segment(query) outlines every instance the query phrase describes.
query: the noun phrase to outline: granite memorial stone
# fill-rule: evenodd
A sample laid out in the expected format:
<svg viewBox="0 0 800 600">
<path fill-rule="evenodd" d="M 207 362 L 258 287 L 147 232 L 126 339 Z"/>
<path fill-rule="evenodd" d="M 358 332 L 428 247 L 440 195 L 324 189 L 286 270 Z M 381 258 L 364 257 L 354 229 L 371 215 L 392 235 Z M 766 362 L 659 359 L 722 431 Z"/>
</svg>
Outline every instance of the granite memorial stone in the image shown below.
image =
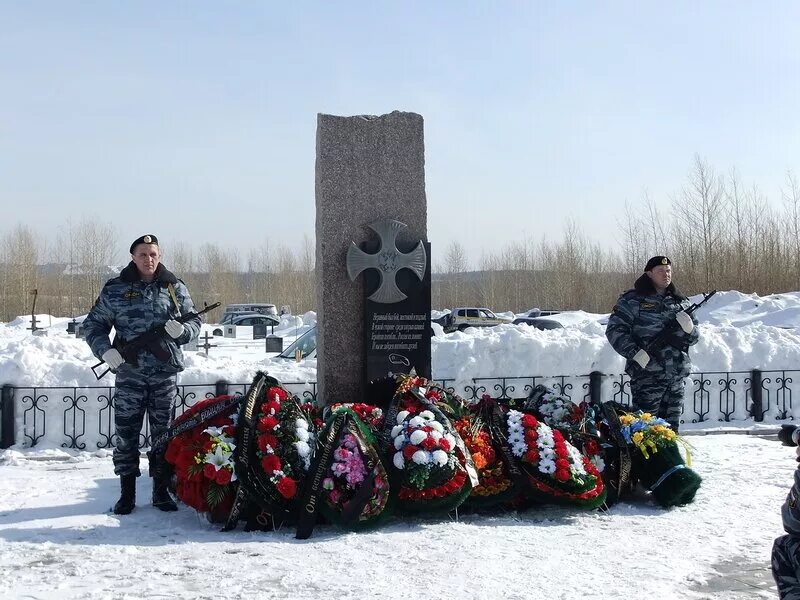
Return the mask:
<svg viewBox="0 0 800 600">
<path fill-rule="evenodd" d="M 318 357 L 317 375 L 319 396 L 325 403 L 363 401 L 365 388 L 365 319 L 366 301 L 364 286 L 369 285 L 369 277 L 360 277 L 354 282 L 348 278 L 345 256 L 352 241 L 358 246 L 374 237 L 366 225 L 389 219 L 404 223 L 407 227 L 398 234 L 398 247 L 404 252 L 427 240 L 427 213 L 425 192 L 423 119 L 420 115 L 406 112 L 394 112 L 386 115 L 342 117 L 322 114 L 318 115 L 315 184 L 316 192 L 317 349 Z M 415 277 L 405 267 L 397 277 L 402 292 L 403 279 Z"/>
</svg>

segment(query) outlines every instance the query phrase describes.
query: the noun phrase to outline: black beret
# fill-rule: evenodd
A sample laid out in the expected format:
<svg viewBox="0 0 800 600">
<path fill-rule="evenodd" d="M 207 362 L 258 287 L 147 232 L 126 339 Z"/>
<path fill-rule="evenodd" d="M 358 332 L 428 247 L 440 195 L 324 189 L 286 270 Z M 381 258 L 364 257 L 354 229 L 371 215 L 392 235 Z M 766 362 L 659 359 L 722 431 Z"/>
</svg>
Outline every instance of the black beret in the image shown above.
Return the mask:
<svg viewBox="0 0 800 600">
<path fill-rule="evenodd" d="M 665 256 L 655 256 L 649 259 L 644 269 L 645 272 L 651 270 L 655 267 L 661 265 L 671 265 L 671 262 L 669 258 Z"/>
<path fill-rule="evenodd" d="M 142 244 L 153 244 L 158 245 L 158 241 L 156 236 L 152 234 L 146 234 L 136 239 L 130 246 L 130 253 L 133 254 L 135 249 L 137 245 Z"/>
</svg>

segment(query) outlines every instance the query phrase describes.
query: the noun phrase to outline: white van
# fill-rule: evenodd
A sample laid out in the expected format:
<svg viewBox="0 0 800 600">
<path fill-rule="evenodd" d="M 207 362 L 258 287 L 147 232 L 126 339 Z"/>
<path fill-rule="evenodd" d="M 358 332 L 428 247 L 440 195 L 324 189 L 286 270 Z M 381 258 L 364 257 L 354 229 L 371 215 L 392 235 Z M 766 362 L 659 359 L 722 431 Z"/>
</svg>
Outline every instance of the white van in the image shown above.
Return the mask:
<svg viewBox="0 0 800 600">
<path fill-rule="evenodd" d="M 269 303 L 247 303 L 245 304 L 229 304 L 225 308 L 221 322 L 225 322 L 225 317 L 229 315 L 247 313 L 255 313 L 267 315 L 278 315 L 276 305 Z"/>
</svg>

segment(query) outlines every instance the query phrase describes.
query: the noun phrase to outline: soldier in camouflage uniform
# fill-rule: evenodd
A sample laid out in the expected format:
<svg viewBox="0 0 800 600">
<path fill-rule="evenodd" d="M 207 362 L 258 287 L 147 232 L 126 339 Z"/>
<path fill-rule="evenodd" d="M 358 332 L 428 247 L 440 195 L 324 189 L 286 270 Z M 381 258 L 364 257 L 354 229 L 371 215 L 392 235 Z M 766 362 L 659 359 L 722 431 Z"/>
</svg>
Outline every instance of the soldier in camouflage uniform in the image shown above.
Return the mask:
<svg viewBox="0 0 800 600">
<path fill-rule="evenodd" d="M 794 471 L 794 483 L 782 507 L 783 526 L 788 535 L 777 538 L 774 543 L 772 553 L 772 572 L 778 588 L 780 600 L 800 600 L 800 507 L 797 502 L 800 497 L 800 467 Z M 800 435 L 800 429 L 795 429 L 792 438 L 794 445 L 798 443 Z M 798 460 L 800 460 L 800 448 L 797 448 Z"/>
<path fill-rule="evenodd" d="M 683 403 L 683 381 L 690 371 L 691 364 L 687 349 L 698 341 L 697 323 L 693 316 L 684 312 L 689 305 L 687 298 L 680 293 L 672 282 L 671 260 L 664 256 L 655 256 L 648 261 L 644 274 L 637 279 L 633 288 L 620 296 L 607 323 L 606 336 L 615 351 L 627 359 L 626 372 L 631 378 L 632 403 L 635 409 L 645 411 L 665 419 L 677 432 Z M 669 342 L 652 357 L 645 349 L 666 326 L 670 328 Z"/>
<path fill-rule="evenodd" d="M 114 399 L 116 442 L 113 454 L 114 470 L 121 480 L 121 497 L 114 507 L 114 514 L 128 514 L 134 509 L 136 479 L 139 475 L 139 437 L 146 411 L 148 415 L 151 436 L 153 440 L 168 428 L 177 387 L 176 374 L 184 368 L 182 352 L 180 346 L 197 337 L 200 327 L 199 315 L 183 324 L 175 318 L 195 311 L 187 287 L 161 264 L 158 240 L 154 235 L 145 235 L 134 241 L 130 248 L 132 260 L 118 276 L 107 282 L 83 324 L 86 340 L 95 356 L 102 359 L 116 374 L 116 391 Z M 165 349 L 170 357 L 167 361 L 160 360 L 148 349 L 142 350 L 136 358 L 136 364 L 126 363 L 117 347 L 162 324 L 167 334 L 159 341 L 161 355 Z M 167 489 L 169 475 L 162 458 L 149 454 L 149 469 L 153 482 L 153 505 L 164 511 L 178 510 Z M 117 333 L 113 347 L 109 337 L 112 326 Z"/>
</svg>

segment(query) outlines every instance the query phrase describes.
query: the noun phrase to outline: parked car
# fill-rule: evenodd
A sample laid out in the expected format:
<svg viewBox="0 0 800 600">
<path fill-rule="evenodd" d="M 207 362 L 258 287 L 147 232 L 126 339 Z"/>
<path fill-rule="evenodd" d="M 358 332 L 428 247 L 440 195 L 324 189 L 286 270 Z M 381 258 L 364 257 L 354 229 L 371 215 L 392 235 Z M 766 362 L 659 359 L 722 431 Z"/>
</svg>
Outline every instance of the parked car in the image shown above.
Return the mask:
<svg viewBox="0 0 800 600">
<path fill-rule="evenodd" d="M 225 325 L 245 326 L 264 325 L 268 327 L 274 327 L 280 324 L 280 319 L 276 316 L 257 313 L 241 313 L 239 314 L 233 314 L 225 315 L 220 324 Z M 222 328 L 214 328 L 212 334 L 216 336 L 224 333 Z"/>
<path fill-rule="evenodd" d="M 300 350 L 300 358 L 316 358 L 316 339 L 317 330 L 316 325 L 310 329 L 298 338 L 278 355 L 277 358 L 296 360 L 297 351 Z"/>
<path fill-rule="evenodd" d="M 462 331 L 469 327 L 482 327 L 493 326 L 506 323 L 511 323 L 510 319 L 498 316 L 488 308 L 468 307 L 455 308 L 448 314 L 438 320 L 443 327 L 445 332 Z"/>
<path fill-rule="evenodd" d="M 280 320 L 277 316 L 254 313 L 247 314 L 235 315 L 230 319 L 229 324 L 233 325 L 242 326 L 265 325 L 269 327 L 273 327 L 280 324 Z"/>
<path fill-rule="evenodd" d="M 242 304 L 230 304 L 225 307 L 222 320 L 219 322 L 224 323 L 227 316 L 236 314 L 255 313 L 269 315 L 279 315 L 275 305 L 270 303 L 244 303 Z"/>
<path fill-rule="evenodd" d="M 280 323 L 279 317 L 274 315 L 255 312 L 248 312 L 244 313 L 230 313 L 224 314 L 220 324 L 249 325 L 264 323 L 268 325 L 276 325 Z"/>
<path fill-rule="evenodd" d="M 556 320 L 539 317 L 518 317 L 513 322 L 514 325 L 526 325 L 534 327 L 538 329 L 545 330 L 559 329 L 564 327 L 564 325 Z"/>
<path fill-rule="evenodd" d="M 525 313 L 525 317 L 533 318 L 540 317 L 544 317 L 560 313 L 562 311 L 556 310 L 545 310 L 537 308 L 534 308 Z"/>
</svg>

